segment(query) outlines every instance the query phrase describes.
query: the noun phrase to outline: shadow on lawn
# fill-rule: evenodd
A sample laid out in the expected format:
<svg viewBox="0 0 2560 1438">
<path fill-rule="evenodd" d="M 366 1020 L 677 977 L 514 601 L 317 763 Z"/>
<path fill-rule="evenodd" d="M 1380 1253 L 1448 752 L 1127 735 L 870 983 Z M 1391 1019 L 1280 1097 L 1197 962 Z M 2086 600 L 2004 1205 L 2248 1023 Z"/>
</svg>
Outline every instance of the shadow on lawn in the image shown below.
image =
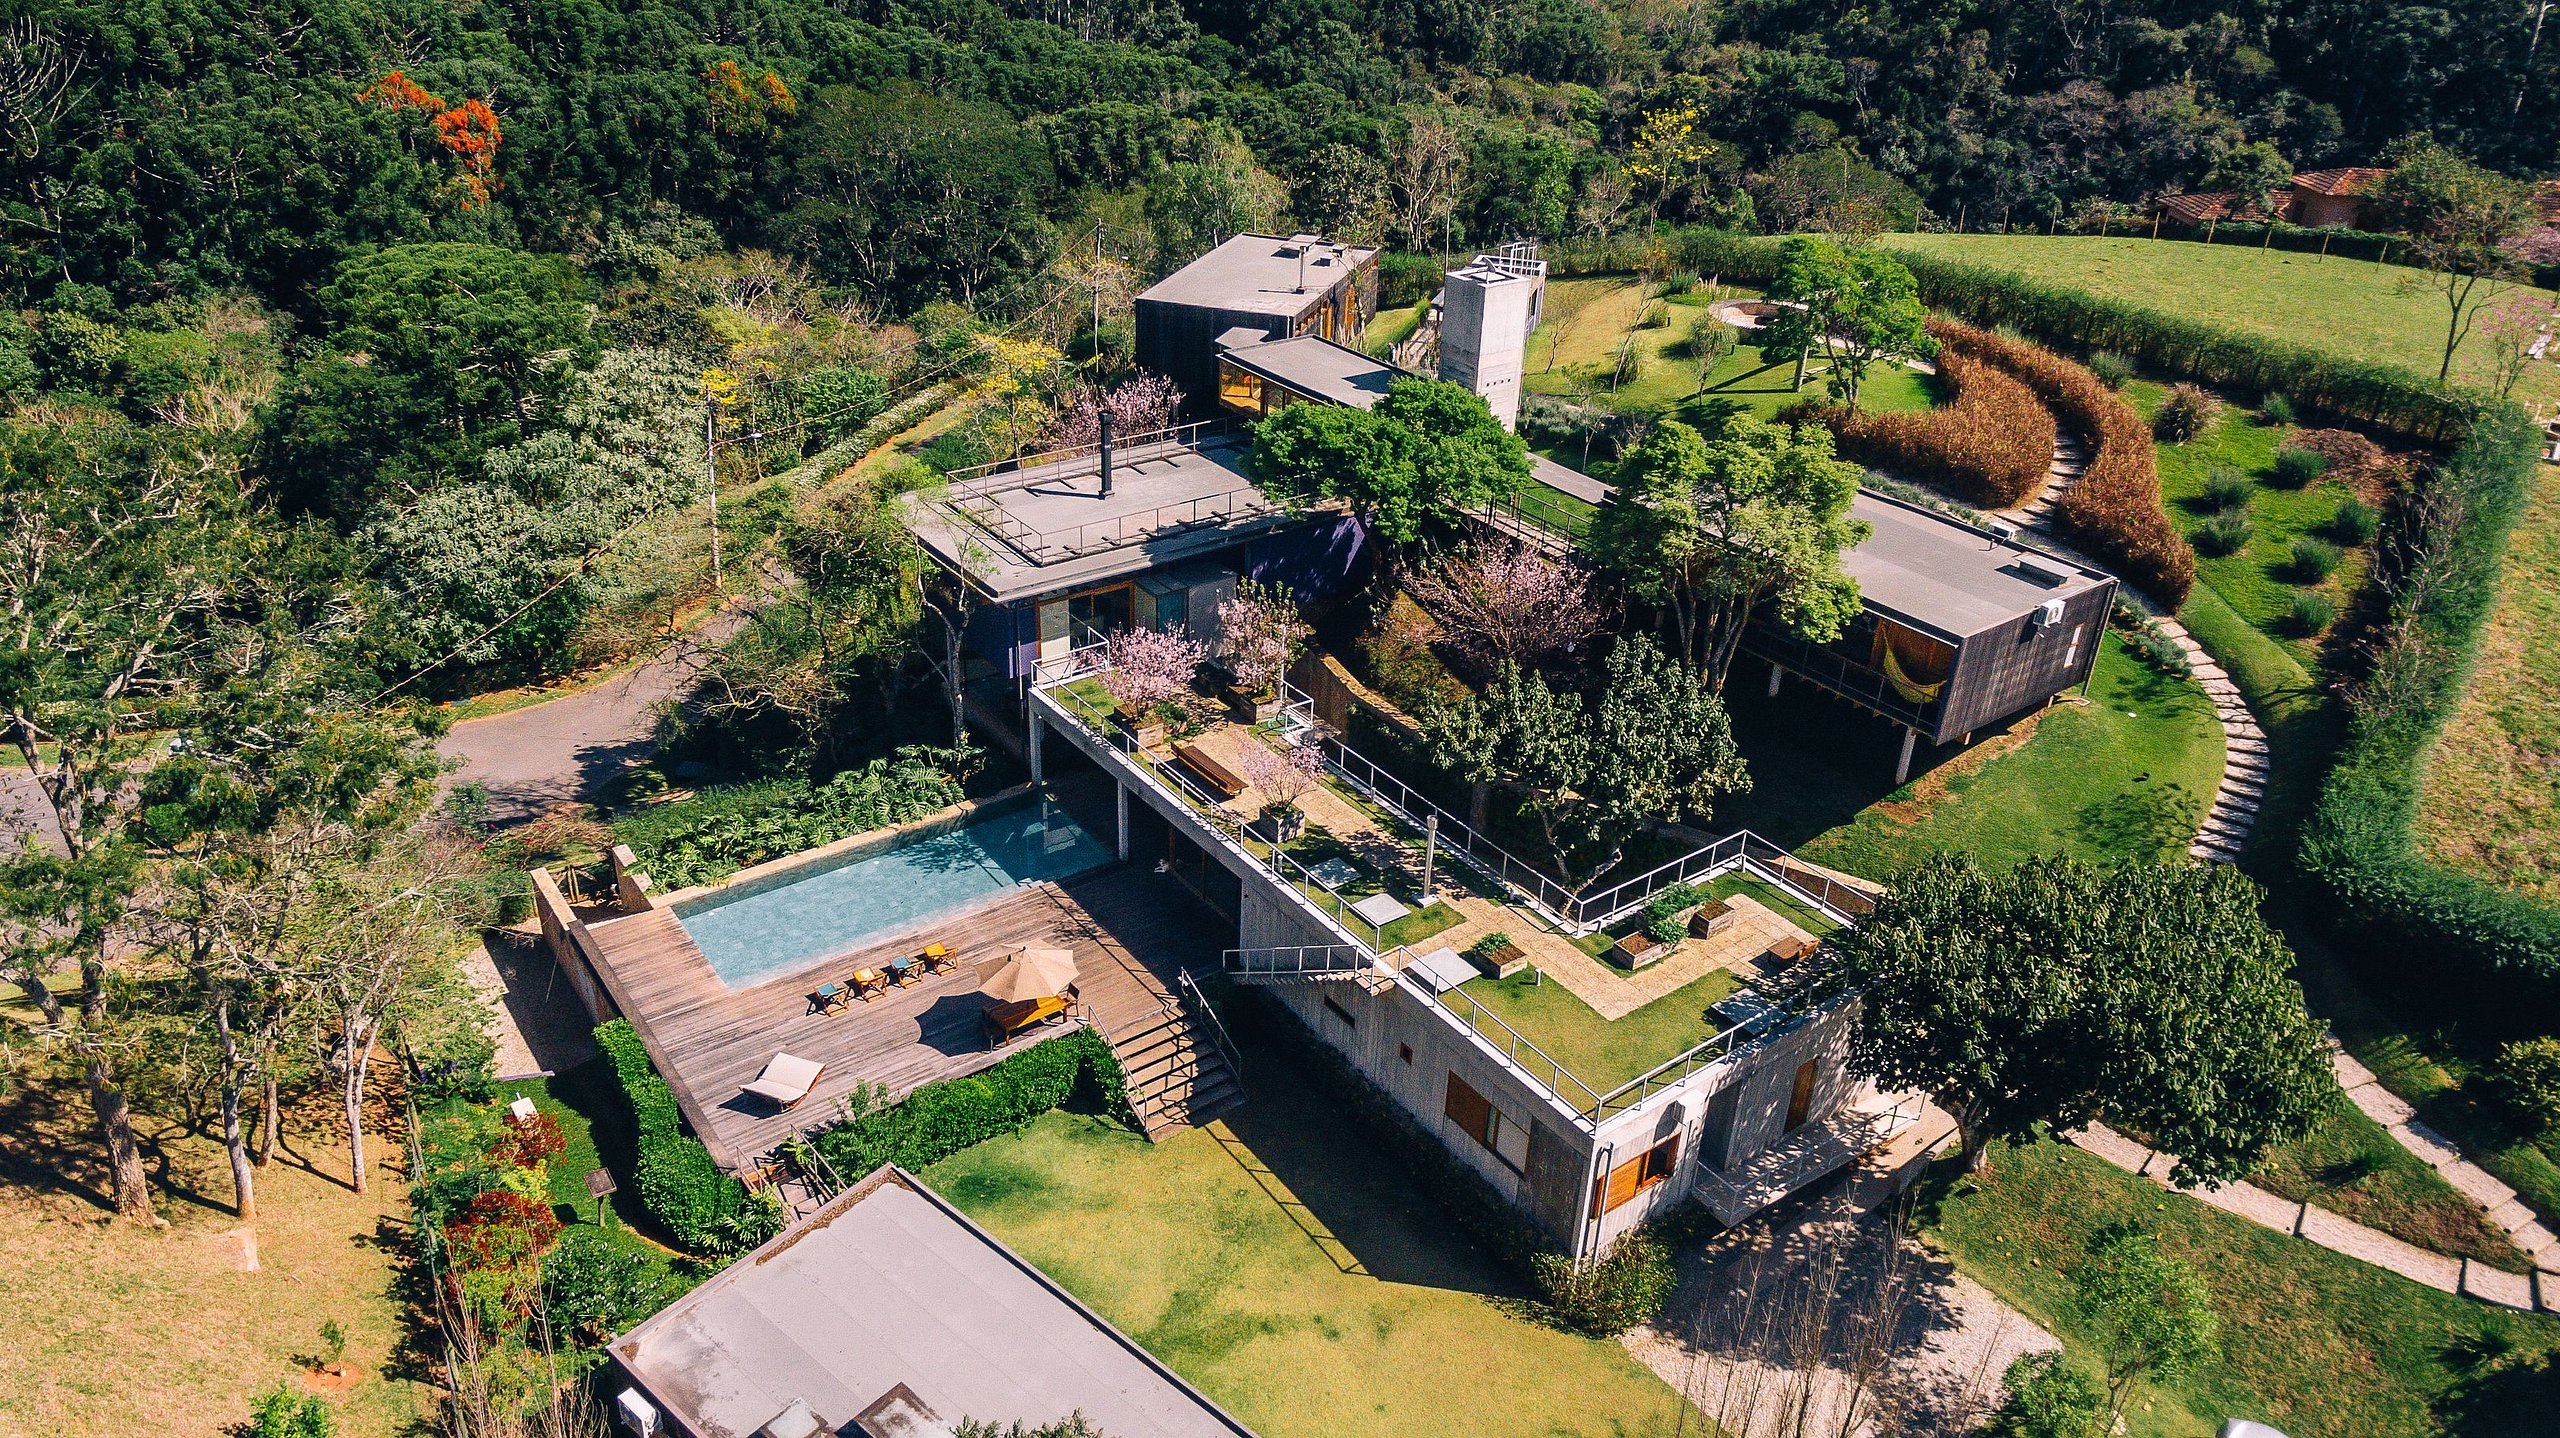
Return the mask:
<svg viewBox="0 0 2560 1438">
<path fill-rule="evenodd" d="M 1369 1135 L 1322 1099 L 1313 1079 L 1283 1050 L 1247 1039 L 1244 1049 L 1252 1098 L 1209 1130 L 1225 1151 L 1338 1271 L 1398 1283 L 1502 1297 L 1520 1297 L 1526 1290 L 1460 1231 L 1452 1216 Z"/>
</svg>

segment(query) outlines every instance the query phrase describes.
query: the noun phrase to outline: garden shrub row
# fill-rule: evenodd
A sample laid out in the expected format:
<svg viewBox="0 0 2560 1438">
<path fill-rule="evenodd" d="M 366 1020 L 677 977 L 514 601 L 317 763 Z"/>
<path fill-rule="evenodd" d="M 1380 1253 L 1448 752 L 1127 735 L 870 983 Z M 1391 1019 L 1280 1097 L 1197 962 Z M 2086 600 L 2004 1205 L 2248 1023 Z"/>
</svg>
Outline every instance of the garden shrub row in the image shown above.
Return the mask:
<svg viewBox="0 0 2560 1438">
<path fill-rule="evenodd" d="M 717 1253 L 731 1246 L 735 1225 L 748 1208 L 748 1194 L 740 1180 L 721 1171 L 701 1141 L 683 1131 L 682 1114 L 673 1091 L 655 1069 L 644 1045 L 628 1020 L 615 1019 L 595 1029 L 596 1041 L 611 1063 L 632 1110 L 636 1135 L 635 1185 L 646 1208 L 678 1243 L 697 1253 Z"/>
<path fill-rule="evenodd" d="M 1992 364 L 2023 382 L 2052 410 L 2056 419 L 2076 431 L 2089 446 L 2085 472 L 2056 500 L 2055 513 L 2062 525 L 2125 578 L 2171 609 L 2184 602 L 2194 582 L 2194 553 L 2164 510 L 2149 427 L 2135 410 L 2085 367 L 2035 345 L 1943 318 L 1931 326 L 1943 349 Z"/>
<path fill-rule="evenodd" d="M 1934 484 L 1985 510 L 2010 508 L 2033 496 L 2048 478 L 2057 433 L 2053 415 L 2023 382 L 1972 354 L 1943 346 L 1938 357 L 1939 377 L 1951 396 L 1946 406 L 1915 413 L 1861 413 L 1826 405 L 1813 412 L 1837 436 L 1842 454 L 1862 464 Z"/>
<path fill-rule="evenodd" d="M 1103 1036 L 1089 1027 L 1041 1042 L 973 1075 L 922 1085 L 898 1103 L 860 1110 L 813 1136 L 814 1146 L 846 1181 L 853 1181 L 889 1162 L 914 1171 L 989 1139 L 1015 1133 L 1039 1116 L 1073 1101 L 1131 1122 L 1122 1069 Z"/>
<path fill-rule="evenodd" d="M 2126 354 L 2152 370 L 2252 393 L 2282 393 L 2294 404 L 2354 419 L 2429 442 L 2458 441 L 2483 408 L 2478 396 L 2438 386 L 2429 378 L 2399 366 L 2344 357 L 2291 342 L 2224 331 L 2200 320 L 1923 252 L 1896 250 L 1896 256 L 1912 270 L 1925 303 L 1984 326 L 2009 325 L 2051 344 Z"/>
<path fill-rule="evenodd" d="M 961 774 L 970 760 L 964 752 L 908 745 L 891 755 L 839 773 L 820 785 L 789 783 L 750 786 L 725 794 L 706 794 L 692 806 L 666 806 L 617 825 L 616 832 L 663 891 L 711 882 L 746 867 L 875 829 L 919 819 L 963 800 Z"/>
<path fill-rule="evenodd" d="M 2424 955 L 2432 971 L 2478 979 L 2546 1004 L 2560 997 L 2560 909 L 2427 860 L 2418 850 L 2413 831 L 2428 750 L 2464 695 L 2477 643 L 2494 600 L 2508 535 L 2533 479 L 2536 431 L 2521 409 L 2491 406 L 2417 497 L 2396 515 L 2391 604 L 2379 635 L 2372 671 L 2351 695 L 2348 738 L 2324 785 L 2300 844 L 2300 864 L 2338 901 L 2340 928 L 2354 932 L 2358 947 Z"/>
</svg>

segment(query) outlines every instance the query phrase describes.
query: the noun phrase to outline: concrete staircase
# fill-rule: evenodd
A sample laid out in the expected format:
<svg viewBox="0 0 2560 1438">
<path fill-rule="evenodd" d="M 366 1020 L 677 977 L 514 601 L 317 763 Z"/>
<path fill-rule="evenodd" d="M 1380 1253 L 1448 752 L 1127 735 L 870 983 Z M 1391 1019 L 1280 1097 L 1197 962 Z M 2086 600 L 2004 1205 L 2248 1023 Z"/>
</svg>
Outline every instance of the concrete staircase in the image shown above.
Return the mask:
<svg viewBox="0 0 2560 1438">
<path fill-rule="evenodd" d="M 1125 1075 L 1129 1102 L 1149 1140 L 1161 1141 L 1189 1128 L 1200 1127 L 1240 1105 L 1246 1097 L 1240 1077 L 1206 1022 L 1174 1003 L 1151 1019 L 1129 1025 L 1108 1038 Z"/>
</svg>

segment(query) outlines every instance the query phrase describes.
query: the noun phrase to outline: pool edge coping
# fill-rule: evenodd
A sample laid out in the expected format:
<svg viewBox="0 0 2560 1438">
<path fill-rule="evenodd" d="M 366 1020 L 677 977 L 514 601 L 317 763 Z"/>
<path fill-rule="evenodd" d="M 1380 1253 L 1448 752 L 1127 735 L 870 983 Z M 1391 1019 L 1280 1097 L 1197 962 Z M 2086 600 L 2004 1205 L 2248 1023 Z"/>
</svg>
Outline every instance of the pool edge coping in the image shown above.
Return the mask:
<svg viewBox="0 0 2560 1438">
<path fill-rule="evenodd" d="M 697 901 L 733 887 L 777 876 L 802 866 L 826 862 L 872 845 L 890 846 L 910 834 L 963 821 L 979 810 L 1035 793 L 1040 786 L 1027 782 L 975 799 L 967 800 L 904 823 L 874 829 L 736 871 L 719 880 L 651 896 L 651 907 L 672 912 L 681 904 Z"/>
</svg>

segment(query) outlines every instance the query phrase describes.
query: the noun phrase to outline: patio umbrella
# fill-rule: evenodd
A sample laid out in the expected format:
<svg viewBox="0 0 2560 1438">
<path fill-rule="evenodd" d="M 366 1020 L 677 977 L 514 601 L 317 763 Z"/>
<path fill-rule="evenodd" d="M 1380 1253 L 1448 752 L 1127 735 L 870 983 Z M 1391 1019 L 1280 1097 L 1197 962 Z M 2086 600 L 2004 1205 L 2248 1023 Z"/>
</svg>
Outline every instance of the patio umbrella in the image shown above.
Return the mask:
<svg viewBox="0 0 2560 1438">
<path fill-rule="evenodd" d="M 1047 947 L 1025 947 L 981 970 L 981 991 L 991 999 L 1007 1003 L 1046 998 L 1062 994 L 1078 977 L 1078 968 L 1070 951 Z"/>
</svg>

